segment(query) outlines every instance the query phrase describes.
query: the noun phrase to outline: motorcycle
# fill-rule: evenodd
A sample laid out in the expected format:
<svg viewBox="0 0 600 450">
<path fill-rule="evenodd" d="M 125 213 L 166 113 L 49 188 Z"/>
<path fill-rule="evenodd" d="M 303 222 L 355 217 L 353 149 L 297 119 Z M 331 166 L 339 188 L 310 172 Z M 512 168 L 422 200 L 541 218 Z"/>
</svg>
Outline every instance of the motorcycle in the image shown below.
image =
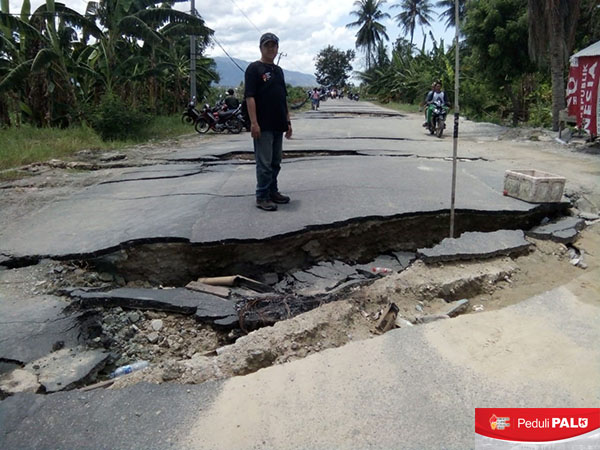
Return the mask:
<svg viewBox="0 0 600 450">
<path fill-rule="evenodd" d="M 194 125 L 196 131 L 202 134 L 206 133 L 211 129 L 216 132 L 222 132 L 226 130 L 233 134 L 237 134 L 241 132 L 243 127 L 243 122 L 239 117 L 241 114 L 241 104 L 237 109 L 224 111 L 223 109 L 223 105 L 219 104 L 214 108 L 211 108 L 209 104 L 205 104 L 204 107 L 200 113 L 200 116 Z"/>
<path fill-rule="evenodd" d="M 445 125 L 448 108 L 444 105 L 442 101 L 438 99 L 436 102 L 429 105 L 428 108 L 430 108 L 430 120 L 427 125 L 430 134 L 435 134 L 439 138 L 441 138 L 446 125 Z"/>
<path fill-rule="evenodd" d="M 182 123 L 195 124 L 198 119 L 200 118 L 200 114 L 196 108 L 195 109 L 196 103 L 196 97 L 194 96 L 188 104 L 183 114 L 181 119 Z"/>
<path fill-rule="evenodd" d="M 247 106 L 245 98 L 242 103 L 238 113 L 237 114 L 237 118 L 242 122 L 243 126 L 247 131 L 251 131 L 251 124 L 248 111 L 247 110 Z"/>
</svg>

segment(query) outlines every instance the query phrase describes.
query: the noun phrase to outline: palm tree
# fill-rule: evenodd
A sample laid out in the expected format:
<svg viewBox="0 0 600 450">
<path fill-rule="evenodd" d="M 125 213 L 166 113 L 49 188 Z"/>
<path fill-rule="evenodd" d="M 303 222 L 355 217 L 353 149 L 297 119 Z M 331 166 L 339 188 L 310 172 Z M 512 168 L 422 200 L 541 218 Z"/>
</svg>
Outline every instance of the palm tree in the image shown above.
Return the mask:
<svg viewBox="0 0 600 450">
<path fill-rule="evenodd" d="M 396 19 L 400 27 L 404 29 L 404 31 L 410 33 L 410 44 L 412 45 L 413 42 L 414 32 L 417 23 L 422 26 L 430 26 L 432 10 L 430 0 L 402 0 L 401 4 L 392 5 L 392 8 L 399 8 L 403 11 L 394 17 Z"/>
<path fill-rule="evenodd" d="M 446 29 L 456 26 L 455 15 L 455 0 L 440 0 L 435 4 L 439 8 L 444 8 L 443 12 L 439 14 L 439 18 L 446 18 Z M 466 15 L 467 1 L 469 0 L 459 0 L 459 19 L 461 23 L 462 23 Z"/>
<path fill-rule="evenodd" d="M 356 35 L 356 48 L 363 48 L 366 56 L 366 65 L 367 71 L 370 69 L 374 51 L 377 45 L 384 40 L 390 40 L 386 32 L 386 27 L 379 22 L 383 19 L 390 17 L 388 13 L 383 13 L 380 9 L 382 5 L 386 3 L 386 0 L 355 0 L 354 5 L 357 9 L 349 13 L 357 17 L 356 21 L 346 25 L 347 28 L 360 27 Z"/>
<path fill-rule="evenodd" d="M 529 53 L 532 59 L 540 64 L 546 64 L 549 59 L 552 82 L 552 122 L 554 131 L 559 130 L 559 111 L 566 107 L 564 71 L 574 43 L 575 33 L 580 11 L 580 0 L 528 0 L 529 46 Z"/>
</svg>

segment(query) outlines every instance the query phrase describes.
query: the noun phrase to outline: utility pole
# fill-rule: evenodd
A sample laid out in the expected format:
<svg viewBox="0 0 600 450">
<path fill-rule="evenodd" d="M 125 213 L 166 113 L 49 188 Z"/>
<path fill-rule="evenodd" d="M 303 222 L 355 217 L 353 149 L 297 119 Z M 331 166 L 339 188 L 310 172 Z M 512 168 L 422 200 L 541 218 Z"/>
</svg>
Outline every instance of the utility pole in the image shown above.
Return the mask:
<svg viewBox="0 0 600 450">
<path fill-rule="evenodd" d="M 191 34 L 190 39 L 190 99 L 194 99 L 197 95 L 196 88 L 196 36 Z M 196 16 L 195 0 L 191 0 L 191 15 Z"/>
<path fill-rule="evenodd" d="M 455 205 L 456 183 L 457 159 L 458 138 L 459 120 L 459 28 L 460 24 L 459 9 L 459 0 L 455 0 L 455 93 L 453 145 L 452 179 L 451 199 L 450 218 L 450 228 L 449 237 L 453 239 L 455 230 Z"/>
<path fill-rule="evenodd" d="M 279 53 L 278 59 L 276 65 L 279 65 L 279 62 L 282 56 L 286 56 L 287 58 L 287 54 L 285 53 Z"/>
</svg>

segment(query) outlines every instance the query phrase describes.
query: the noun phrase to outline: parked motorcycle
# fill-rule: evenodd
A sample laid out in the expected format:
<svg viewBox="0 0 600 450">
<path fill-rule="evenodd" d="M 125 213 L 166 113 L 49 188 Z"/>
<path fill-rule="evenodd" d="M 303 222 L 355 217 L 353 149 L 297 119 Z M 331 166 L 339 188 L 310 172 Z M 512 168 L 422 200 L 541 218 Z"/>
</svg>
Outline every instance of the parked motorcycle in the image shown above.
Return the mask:
<svg viewBox="0 0 600 450">
<path fill-rule="evenodd" d="M 241 132 L 243 127 L 243 122 L 239 119 L 238 115 L 241 114 L 241 106 L 234 110 L 223 111 L 222 105 L 217 104 L 216 108 L 211 108 L 209 104 L 205 104 L 200 114 L 200 116 L 194 125 L 197 132 L 202 134 L 206 133 L 211 129 L 216 132 L 222 132 L 226 130 L 233 134 L 237 134 Z"/>
<path fill-rule="evenodd" d="M 430 116 L 430 120 L 427 126 L 430 134 L 435 134 L 439 138 L 441 138 L 446 125 L 445 125 L 448 108 L 444 105 L 442 101 L 438 99 L 436 102 L 428 106 L 431 110 Z"/>
<path fill-rule="evenodd" d="M 244 99 L 241 105 L 241 108 L 237 114 L 237 118 L 243 123 L 243 127 L 248 131 L 251 131 L 251 124 L 248 111 L 247 108 L 246 100 Z"/>
<path fill-rule="evenodd" d="M 195 109 L 196 103 L 196 97 L 194 96 L 188 104 L 185 111 L 182 115 L 182 123 L 195 124 L 198 119 L 200 118 L 200 114 L 196 108 Z"/>
</svg>

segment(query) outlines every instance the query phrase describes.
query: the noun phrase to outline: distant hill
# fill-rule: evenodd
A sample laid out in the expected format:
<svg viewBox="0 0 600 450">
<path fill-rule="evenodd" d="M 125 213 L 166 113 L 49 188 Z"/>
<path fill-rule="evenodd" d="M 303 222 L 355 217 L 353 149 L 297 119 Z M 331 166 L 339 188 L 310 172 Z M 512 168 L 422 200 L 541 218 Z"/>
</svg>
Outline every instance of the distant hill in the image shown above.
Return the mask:
<svg viewBox="0 0 600 450">
<path fill-rule="evenodd" d="M 217 70 L 220 76 L 219 86 L 228 87 L 237 87 L 244 80 L 244 74 L 228 57 L 213 57 Z M 284 68 L 285 82 L 294 86 L 300 86 L 305 87 L 316 86 L 316 81 L 315 76 L 299 72 L 286 70 Z M 245 70 L 250 63 L 249 62 L 233 58 L 236 63 L 243 69 Z"/>
</svg>

